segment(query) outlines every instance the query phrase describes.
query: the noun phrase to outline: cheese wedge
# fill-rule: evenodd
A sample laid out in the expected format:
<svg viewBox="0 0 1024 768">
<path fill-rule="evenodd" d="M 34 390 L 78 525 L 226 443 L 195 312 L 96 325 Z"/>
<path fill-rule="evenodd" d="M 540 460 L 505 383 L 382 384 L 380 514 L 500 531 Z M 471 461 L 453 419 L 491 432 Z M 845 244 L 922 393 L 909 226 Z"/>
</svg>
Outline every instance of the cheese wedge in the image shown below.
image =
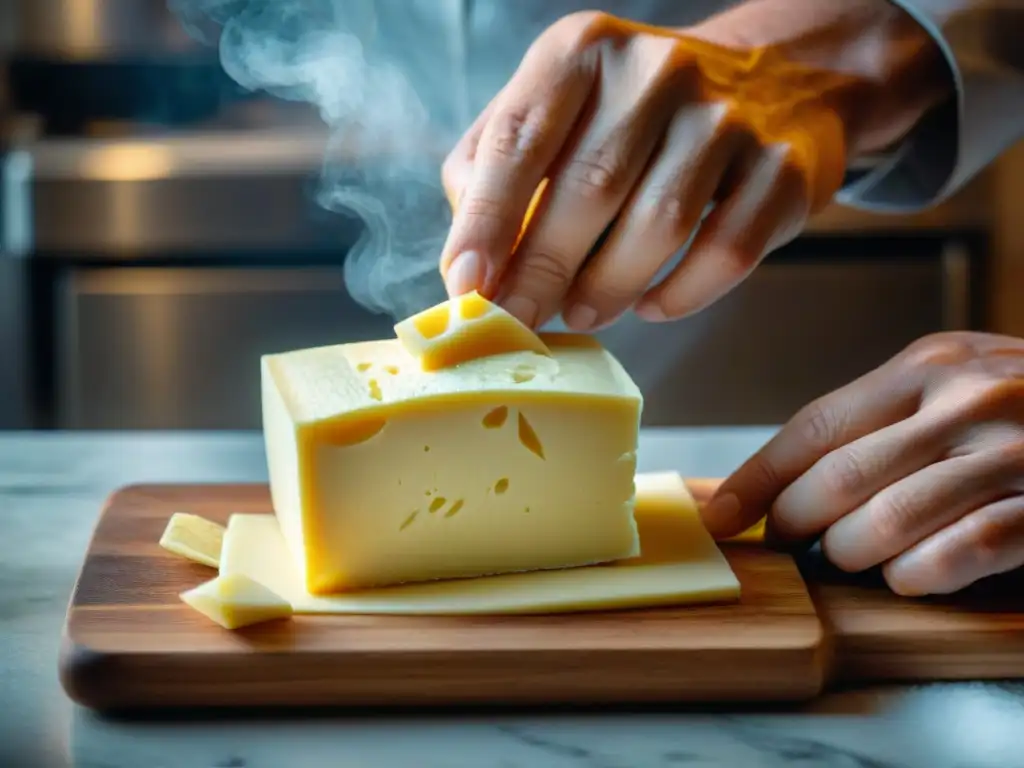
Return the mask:
<svg viewBox="0 0 1024 768">
<path fill-rule="evenodd" d="M 226 574 L 222 573 L 218 577 L 180 595 L 181 600 L 191 607 L 227 629 L 234 629 L 291 616 L 293 611 L 290 603 L 262 584 L 246 575 L 239 573 Z"/>
<path fill-rule="evenodd" d="M 215 568 L 219 566 L 220 555 L 224 530 L 223 526 L 196 515 L 178 512 L 172 515 L 159 542 L 160 546 L 169 551 L 201 564 Z"/>
<path fill-rule="evenodd" d="M 725 540 L 734 543 L 760 543 L 764 541 L 765 525 L 765 520 L 763 519 L 747 530 Z"/>
<path fill-rule="evenodd" d="M 291 559 L 277 520 L 271 515 L 236 514 L 231 517 L 225 539 L 222 574 L 243 574 L 265 585 L 289 601 L 297 613 L 462 615 L 466 614 L 543 614 L 736 601 L 741 588 L 730 566 L 700 521 L 695 503 L 677 473 L 660 473 L 656 476 L 639 475 L 636 517 L 642 544 L 642 555 L 606 565 L 397 586 L 329 596 L 312 595 L 304 588 L 300 571 Z"/>
<path fill-rule="evenodd" d="M 543 337 L 550 356 L 524 350 L 470 360 L 451 368 L 426 373 L 398 340 L 356 343 L 267 356 L 262 359 L 263 424 L 274 511 L 305 590 L 317 594 L 413 582 L 586 565 L 635 556 L 640 549 L 633 514 L 633 486 L 642 398 L 635 384 L 615 359 L 590 337 L 554 334 Z"/>
<path fill-rule="evenodd" d="M 395 325 L 396 336 L 411 356 L 419 360 L 421 368 L 425 371 L 433 371 L 451 367 L 470 360 L 513 352 L 532 352 L 550 357 L 550 351 L 539 336 L 508 312 L 487 300 L 475 291 L 432 307 Z"/>
</svg>

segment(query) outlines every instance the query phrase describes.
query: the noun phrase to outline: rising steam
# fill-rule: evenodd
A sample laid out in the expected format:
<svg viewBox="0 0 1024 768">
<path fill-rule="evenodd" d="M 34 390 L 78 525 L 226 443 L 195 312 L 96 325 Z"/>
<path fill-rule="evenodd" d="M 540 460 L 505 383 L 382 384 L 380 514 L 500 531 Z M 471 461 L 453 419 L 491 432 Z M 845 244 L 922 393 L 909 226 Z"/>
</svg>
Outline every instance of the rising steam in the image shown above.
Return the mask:
<svg viewBox="0 0 1024 768">
<path fill-rule="evenodd" d="M 372 311 L 403 317 L 439 300 L 444 295 L 436 264 L 451 217 L 438 180 L 438 158 L 425 150 L 439 145 L 444 110 L 451 110 L 452 84 L 429 80 L 444 75 L 443 69 L 415 61 L 422 31 L 409 16 L 410 5 L 407 1 L 355 0 L 167 0 L 191 34 L 218 48 L 225 71 L 244 88 L 314 105 L 331 131 L 331 147 L 325 159 L 318 203 L 327 209 L 361 217 L 367 229 L 348 257 L 344 266 L 347 288 L 355 300 Z"/>
</svg>

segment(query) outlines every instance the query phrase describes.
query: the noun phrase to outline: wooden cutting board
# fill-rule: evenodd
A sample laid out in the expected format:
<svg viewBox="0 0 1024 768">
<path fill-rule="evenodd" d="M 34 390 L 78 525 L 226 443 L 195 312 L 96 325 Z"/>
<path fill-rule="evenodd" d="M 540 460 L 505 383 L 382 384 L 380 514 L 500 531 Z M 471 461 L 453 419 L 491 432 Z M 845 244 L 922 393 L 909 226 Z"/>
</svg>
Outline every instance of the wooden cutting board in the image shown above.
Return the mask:
<svg viewBox="0 0 1024 768">
<path fill-rule="evenodd" d="M 171 513 L 186 510 L 224 523 L 232 512 L 270 512 L 269 490 L 263 485 L 131 486 L 112 495 L 102 512 L 69 605 L 60 668 L 64 689 L 79 703 L 101 709 L 189 706 L 307 705 L 425 705 L 485 703 L 614 703 L 618 702 L 798 700 L 814 697 L 822 688 L 827 654 L 822 627 L 795 563 L 789 557 L 752 546 L 729 546 L 725 552 L 742 585 L 739 604 L 551 616 L 402 617 L 398 616 L 303 616 L 229 633 L 181 603 L 177 594 L 210 578 L 212 571 L 163 551 L 157 543 Z"/>
<path fill-rule="evenodd" d="M 845 574 L 829 564 L 820 554 L 811 554 L 801 558 L 799 564 L 833 645 L 828 679 L 845 683 L 1024 678 L 1024 570 L 982 582 L 954 596 L 914 599 L 899 597 L 889 590 L 878 571 L 857 575 Z M 699 504 L 709 499 L 721 480 L 693 480 L 688 483 Z"/>
</svg>

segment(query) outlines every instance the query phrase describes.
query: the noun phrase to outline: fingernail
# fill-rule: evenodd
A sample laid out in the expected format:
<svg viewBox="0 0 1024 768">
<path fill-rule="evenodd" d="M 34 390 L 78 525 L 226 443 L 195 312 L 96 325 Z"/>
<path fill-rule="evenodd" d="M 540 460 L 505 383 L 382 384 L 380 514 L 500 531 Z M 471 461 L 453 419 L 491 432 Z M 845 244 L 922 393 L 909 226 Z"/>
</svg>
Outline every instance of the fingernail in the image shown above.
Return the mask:
<svg viewBox="0 0 1024 768">
<path fill-rule="evenodd" d="M 536 321 L 539 309 L 537 302 L 530 298 L 519 295 L 513 295 L 508 298 L 502 303 L 502 307 L 528 327 L 533 328 Z"/>
<path fill-rule="evenodd" d="M 634 308 L 634 313 L 642 319 L 648 322 L 664 322 L 669 319 L 659 305 L 655 302 L 642 302 Z"/>
<path fill-rule="evenodd" d="M 594 308 L 584 304 L 576 304 L 570 308 L 564 316 L 565 324 L 574 330 L 581 331 L 589 330 L 594 324 L 597 319 L 598 313 Z"/>
<path fill-rule="evenodd" d="M 741 504 L 737 494 L 728 493 L 724 495 L 712 498 L 702 510 L 701 515 L 706 528 L 714 537 L 718 531 L 727 529 L 731 520 L 737 517 L 741 510 Z"/>
<path fill-rule="evenodd" d="M 458 254 L 449 266 L 445 279 L 446 289 L 451 297 L 460 296 L 471 291 L 482 288 L 485 276 L 485 264 L 480 254 L 474 251 L 469 251 Z"/>
</svg>

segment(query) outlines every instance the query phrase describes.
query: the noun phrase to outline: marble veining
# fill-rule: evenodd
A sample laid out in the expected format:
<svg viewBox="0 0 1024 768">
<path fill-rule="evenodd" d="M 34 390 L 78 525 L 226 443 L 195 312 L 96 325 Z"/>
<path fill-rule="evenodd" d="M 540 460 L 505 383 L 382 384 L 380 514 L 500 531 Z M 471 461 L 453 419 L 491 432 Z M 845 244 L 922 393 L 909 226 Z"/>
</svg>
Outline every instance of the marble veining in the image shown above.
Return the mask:
<svg viewBox="0 0 1024 768">
<path fill-rule="evenodd" d="M 800 708 L 729 711 L 720 707 L 667 711 L 408 713 L 320 713 L 121 720 L 103 719 L 70 704 L 59 687 L 55 672 L 59 635 L 67 600 L 101 502 L 116 487 L 137 482 L 243 482 L 265 480 L 266 472 L 258 434 L 30 434 L 0 434 L 0 692 L 0 768 L 358 768 L 677 768 L 681 766 L 744 768 L 1024 768 L 1024 685 L 979 683 L 943 684 L 834 693 Z M 641 470 L 681 468 L 691 475 L 725 475 L 771 435 L 771 429 L 658 430 L 644 436 L 640 458 Z"/>
</svg>

